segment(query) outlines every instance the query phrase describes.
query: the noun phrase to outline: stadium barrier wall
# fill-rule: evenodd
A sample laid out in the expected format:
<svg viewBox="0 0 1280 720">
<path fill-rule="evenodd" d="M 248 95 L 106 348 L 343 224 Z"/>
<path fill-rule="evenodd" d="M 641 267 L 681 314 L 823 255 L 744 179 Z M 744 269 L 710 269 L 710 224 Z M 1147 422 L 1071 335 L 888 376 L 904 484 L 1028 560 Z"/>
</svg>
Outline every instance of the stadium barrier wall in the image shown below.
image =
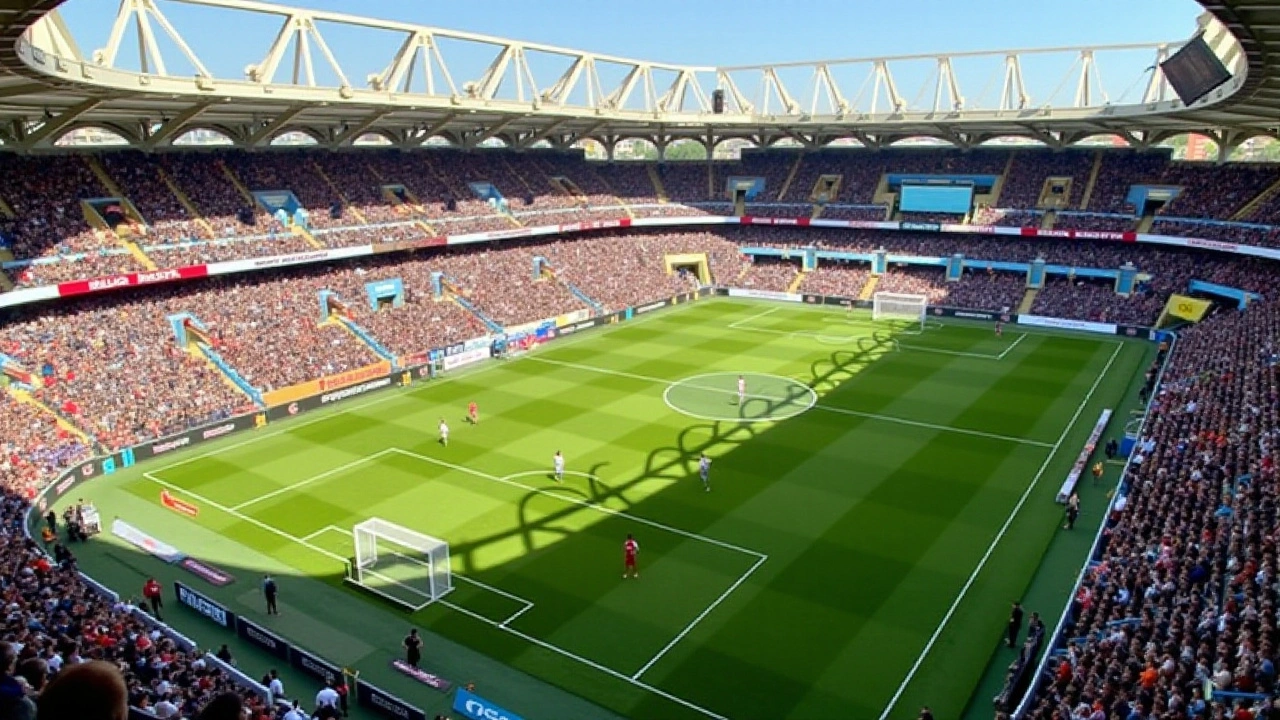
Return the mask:
<svg viewBox="0 0 1280 720">
<path fill-rule="evenodd" d="M 1013 720 L 1025 719 L 1047 678 L 1047 668 L 1049 660 L 1057 650 L 1065 649 L 1068 639 L 1065 635 L 1067 624 L 1073 622 L 1071 611 L 1075 599 L 1091 565 L 1100 558 L 1102 538 L 1118 500 L 1127 493 L 1125 480 L 1130 470 L 1133 454 L 1126 459 L 1103 517 L 1092 541 L 1089 554 L 1078 572 L 1058 620 L 1054 627 L 1050 641 L 1042 645 L 1042 653 L 1029 686 L 1011 714 Z M 1138 429 L 1138 438 L 1143 435 L 1150 412 L 1179 339 L 1176 334 L 1152 331 L 1153 339 L 1170 341 L 1170 345 L 1156 378 L 1154 386 L 1157 390 L 1152 392 L 1144 409 L 1143 417 Z"/>
<path fill-rule="evenodd" d="M 178 602 L 223 628 L 233 630 L 239 637 L 289 663 L 294 668 L 323 682 L 338 681 L 344 677 L 340 666 L 287 641 L 259 625 L 238 616 L 221 604 L 180 581 L 175 581 L 175 592 Z M 358 703 L 397 720 L 426 720 L 425 712 L 413 705 L 362 680 L 358 680 L 355 695 Z M 253 685 L 262 686 L 236 671 L 235 676 L 249 680 Z"/>
<path fill-rule="evenodd" d="M 377 378 L 237 416 L 226 418 L 92 459 L 70 467 L 31 498 L 23 524 L 24 535 L 34 542 L 33 520 L 38 523 L 51 506 L 85 482 L 188 447 L 266 425 L 341 401 L 387 388 L 406 385 L 431 378 L 430 364 L 422 364 L 387 373 Z M 261 626 L 243 618 L 180 580 L 174 582 L 174 591 L 179 603 L 253 644 L 289 662 L 298 669 L 322 680 L 342 675 L 340 667 L 289 642 Z M 643 305 L 594 317 L 553 329 L 550 338 L 572 335 L 585 330 L 615 324 L 641 314 L 684 303 L 712 294 L 714 289 L 704 288 Z M 415 706 L 360 679 L 353 690 L 359 703 L 398 720 L 426 720 L 425 713 Z M 477 352 L 474 362 L 490 358 L 491 338 L 487 335 L 416 356 L 460 357 Z M 197 645 L 170 627 L 135 609 L 137 616 L 191 650 Z M 81 572 L 80 577 L 92 588 L 117 603 L 119 595 Z M 256 694 L 267 689 L 232 667 L 230 673 Z M 137 710 L 141 719 L 154 717 Z M 458 362 L 455 368 L 470 363 Z"/>
<path fill-rule="evenodd" d="M 1254 246 L 1199 238 L 1139 233 L 1061 229 L 1047 230 L 1035 227 L 1015 227 L 884 221 L 863 221 L 799 218 L 708 216 L 690 217 L 625 218 L 435 237 L 231 261 L 79 280 L 53 285 L 20 289 L 0 294 L 0 308 L 15 306 L 65 297 L 224 275 L 319 263 L 386 253 L 533 237 L 582 233 L 613 229 L 732 225 L 833 228 L 1031 238 L 1091 240 L 1172 246 L 1280 260 L 1280 249 Z"/>
<path fill-rule="evenodd" d="M 384 360 L 345 372 L 323 377 L 264 393 L 262 397 L 264 404 L 269 407 L 284 404 L 332 390 L 346 387 L 389 374 L 393 368 L 390 361 Z"/>
</svg>

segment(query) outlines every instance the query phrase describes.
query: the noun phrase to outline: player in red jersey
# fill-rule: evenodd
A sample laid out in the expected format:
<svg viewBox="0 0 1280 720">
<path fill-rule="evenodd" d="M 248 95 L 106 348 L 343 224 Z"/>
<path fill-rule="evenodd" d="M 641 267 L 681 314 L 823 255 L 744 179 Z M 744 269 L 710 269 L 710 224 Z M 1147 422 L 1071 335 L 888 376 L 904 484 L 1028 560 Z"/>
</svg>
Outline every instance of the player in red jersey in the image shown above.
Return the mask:
<svg viewBox="0 0 1280 720">
<path fill-rule="evenodd" d="M 1003 322 L 997 321 L 995 325 L 995 333 L 996 337 L 1002 337 L 1003 329 Z"/>
<path fill-rule="evenodd" d="M 478 407 L 477 402 L 473 401 L 468 404 L 468 414 L 469 422 L 474 425 L 478 424 Z"/>
<path fill-rule="evenodd" d="M 631 534 L 628 534 L 623 546 L 624 554 L 624 568 L 623 579 L 630 577 L 638 578 L 638 572 L 636 559 L 638 554 L 639 546 Z"/>
</svg>

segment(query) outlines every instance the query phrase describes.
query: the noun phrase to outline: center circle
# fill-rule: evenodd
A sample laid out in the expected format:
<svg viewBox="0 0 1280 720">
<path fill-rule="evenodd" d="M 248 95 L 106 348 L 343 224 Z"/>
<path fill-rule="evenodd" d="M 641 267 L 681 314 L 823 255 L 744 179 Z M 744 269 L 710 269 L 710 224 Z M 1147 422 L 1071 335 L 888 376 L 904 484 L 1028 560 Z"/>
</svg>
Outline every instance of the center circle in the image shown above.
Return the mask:
<svg viewBox="0 0 1280 720">
<path fill-rule="evenodd" d="M 701 420 L 729 422 L 776 422 L 794 417 L 812 408 L 817 403 L 817 393 L 803 382 L 790 378 L 773 374 L 720 372 L 695 375 L 672 383 L 664 392 L 664 401 L 674 411 Z M 740 401 L 738 383 L 740 376 L 746 385 Z"/>
</svg>

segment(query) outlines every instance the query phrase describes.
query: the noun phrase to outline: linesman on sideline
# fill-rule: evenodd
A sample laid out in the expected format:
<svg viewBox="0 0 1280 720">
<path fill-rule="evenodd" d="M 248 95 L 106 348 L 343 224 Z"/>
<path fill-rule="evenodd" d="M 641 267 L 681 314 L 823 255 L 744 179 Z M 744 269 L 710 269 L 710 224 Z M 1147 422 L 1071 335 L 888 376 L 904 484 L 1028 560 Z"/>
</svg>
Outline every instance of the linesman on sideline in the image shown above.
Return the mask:
<svg viewBox="0 0 1280 720">
<path fill-rule="evenodd" d="M 263 576 L 261 587 L 264 598 L 265 598 L 268 615 L 279 615 L 277 604 L 278 586 L 272 577 L 268 574 Z"/>
</svg>

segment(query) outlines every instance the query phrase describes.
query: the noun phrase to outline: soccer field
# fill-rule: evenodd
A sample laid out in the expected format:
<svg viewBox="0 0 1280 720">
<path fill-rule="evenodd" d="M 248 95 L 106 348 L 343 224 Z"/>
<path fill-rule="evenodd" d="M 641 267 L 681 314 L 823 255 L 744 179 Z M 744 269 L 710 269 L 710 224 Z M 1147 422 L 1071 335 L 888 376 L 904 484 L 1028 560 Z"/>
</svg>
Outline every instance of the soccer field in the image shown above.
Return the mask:
<svg viewBox="0 0 1280 720">
<path fill-rule="evenodd" d="M 387 666 L 409 625 L 417 625 L 629 718 L 913 718 L 924 703 L 942 717 L 958 717 L 1001 634 L 1010 601 L 1021 596 L 1062 515 L 1052 498 L 1102 409 L 1118 407 L 1150 354 L 1146 342 L 1009 327 L 997 338 L 989 325 L 953 321 L 895 328 L 831 308 L 712 298 L 555 342 L 522 357 L 362 400 L 126 470 L 83 487 L 106 517 L 120 516 L 239 577 L 231 587 L 199 589 L 292 639 L 385 681 L 407 699 L 433 692 L 399 683 Z M 449 541 L 456 590 L 413 614 L 343 582 L 354 525 L 375 516 Z M 383 590 L 411 600 L 424 580 L 412 563 L 387 563 Z M 281 576 L 284 614 L 268 620 L 256 595 L 256 577 L 267 570 Z M 429 636 L 423 666 L 459 683 L 481 670 L 438 652 Z M 533 720 L 545 718 L 509 689 L 480 683 L 479 692 Z M 640 579 L 622 579 L 622 543 L 630 532 L 640 544 Z M 159 507 L 161 489 L 200 507 L 198 518 L 187 518 Z M 698 454 L 712 457 L 709 493 L 698 479 Z M 563 484 L 551 478 L 552 455 L 559 449 L 567 461 Z M 463 422 L 470 401 L 481 408 L 478 426 Z M 447 448 L 437 441 L 442 417 L 453 428 Z M 735 387 L 741 374 L 748 394 L 740 404 Z"/>
</svg>

